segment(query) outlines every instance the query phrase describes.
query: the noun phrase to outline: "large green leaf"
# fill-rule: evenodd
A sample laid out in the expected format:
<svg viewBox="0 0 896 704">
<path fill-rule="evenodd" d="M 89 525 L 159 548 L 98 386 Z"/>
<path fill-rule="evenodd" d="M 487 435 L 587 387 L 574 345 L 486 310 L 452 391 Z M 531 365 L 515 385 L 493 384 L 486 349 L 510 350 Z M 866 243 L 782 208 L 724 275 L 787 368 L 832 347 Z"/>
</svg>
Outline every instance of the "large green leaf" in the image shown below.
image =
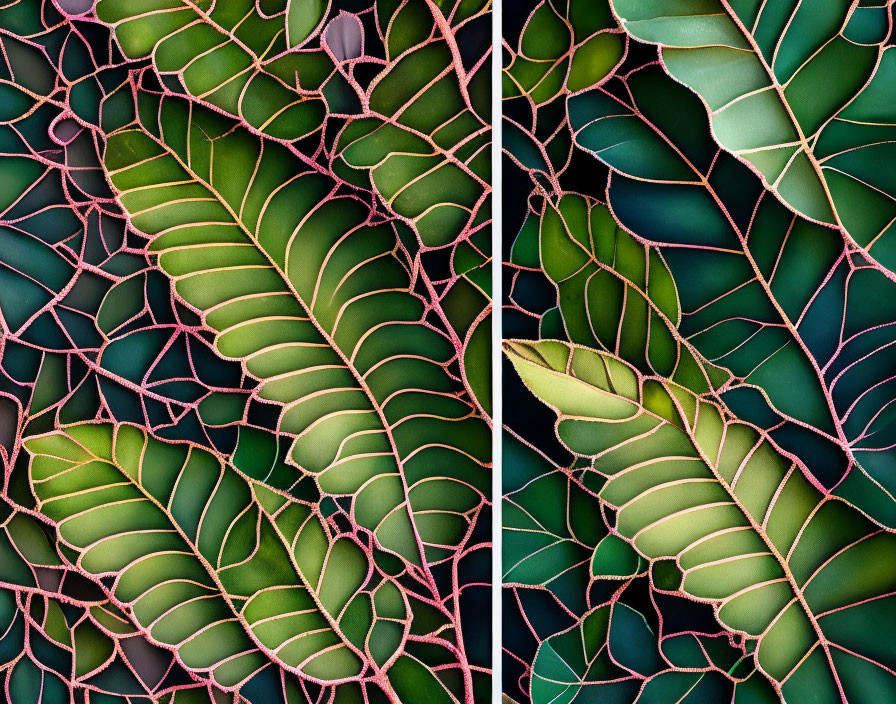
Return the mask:
<svg viewBox="0 0 896 704">
<path fill-rule="evenodd" d="M 817 702 L 861 702 L 896 696 L 896 649 L 891 642 L 867 638 L 868 624 L 893 622 L 896 577 L 889 566 L 896 557 L 896 535 L 876 529 L 866 518 L 838 498 L 823 495 L 753 427 L 730 418 L 714 404 L 671 382 L 639 375 L 634 368 L 608 354 L 550 340 L 536 343 L 509 341 L 504 348 L 521 377 L 534 394 L 558 412 L 557 435 L 575 454 L 592 459 L 591 478 L 585 479 L 616 512 L 615 529 L 662 573 L 664 585 L 676 584 L 688 596 L 712 604 L 720 621 L 728 628 L 756 641 L 756 663 L 788 699 L 808 690 Z"/>
<path fill-rule="evenodd" d="M 157 644 L 173 649 L 186 667 L 209 676 L 222 687 L 236 686 L 273 661 L 284 669 L 330 683 L 370 676 L 367 659 L 384 667 L 402 643 L 407 621 L 407 606 L 395 584 L 371 578 L 371 567 L 360 545 L 333 532 L 311 506 L 290 499 L 248 479 L 210 453 L 193 445 L 160 443 L 133 425 L 79 425 L 27 440 L 26 447 L 31 456 L 30 477 L 40 512 L 56 523 L 57 535 L 74 565 L 95 577 L 114 575 L 110 594 Z"/>
<path fill-rule="evenodd" d="M 879 166 L 896 158 L 896 103 L 891 99 L 896 83 L 896 50 L 883 48 L 890 32 L 889 0 L 780 0 L 773 3 L 708 0 L 611 0 L 625 30 L 638 40 L 660 44 L 665 70 L 700 95 L 710 113 L 714 137 L 728 151 L 749 163 L 781 200 L 796 211 L 816 221 L 841 226 L 852 241 L 888 269 L 889 278 L 896 278 L 896 181 L 891 170 Z"/>
<path fill-rule="evenodd" d="M 192 96 L 240 117 L 247 125 L 275 138 L 296 140 L 319 129 L 326 113 L 320 94 L 313 94 L 334 67 L 322 51 L 315 54 L 286 53 L 285 0 L 276 0 L 263 10 L 255 0 L 231 0 L 224 2 L 180 0 L 102 0 L 97 5 L 97 17 L 114 29 L 115 37 L 127 58 L 152 57 L 155 69 L 179 88 L 180 84 Z M 300 9 L 303 3 L 294 3 Z"/>
<path fill-rule="evenodd" d="M 704 359 L 730 370 L 736 377 L 723 399 L 737 415 L 764 428 L 779 447 L 798 457 L 822 486 L 836 491 L 880 522 L 896 527 L 893 498 L 896 482 L 891 466 L 892 401 L 896 393 L 887 358 L 895 334 L 893 285 L 862 256 L 850 252 L 837 232 L 795 216 L 767 193 L 749 170 L 712 143 L 701 106 L 694 96 L 654 66 L 634 72 L 624 81 L 630 104 L 600 89 L 569 100 L 570 119 L 579 145 L 613 169 L 607 194 L 610 208 L 621 225 L 642 239 L 658 246 L 673 275 L 683 311 L 679 331 Z M 865 305 L 870 296 L 877 304 Z"/>
<path fill-rule="evenodd" d="M 472 481 L 483 482 L 489 441 L 467 393 L 488 391 L 487 371 L 478 365 L 488 333 L 486 302 L 474 307 L 455 295 L 448 315 L 438 305 L 467 278 L 479 288 L 487 275 L 485 217 L 465 241 L 444 252 L 447 270 L 423 261 L 411 230 L 374 203 L 375 193 L 359 191 L 330 174 L 333 140 L 382 66 L 384 48 L 377 43 L 374 4 L 340 3 L 331 16 L 329 2 L 262 0 L 104 2 L 95 15 L 96 0 L 10 0 L 0 10 L 0 283 L 0 463 L 4 468 L 0 535 L 0 700 L 24 704 L 225 704 L 367 703 L 480 701 L 489 679 L 488 619 L 481 618 L 488 591 L 488 507 Z M 110 132 L 133 121 L 135 102 L 176 93 L 242 121 L 239 128 L 287 144 L 276 148 L 284 183 L 307 169 L 319 174 L 296 182 L 294 191 L 341 188 L 358 199 L 339 198 L 305 223 L 297 249 L 317 227 L 349 234 L 350 242 L 312 265 L 338 278 L 317 311 L 343 343 L 358 329 L 375 338 L 351 363 L 378 390 L 387 430 L 353 434 L 348 451 L 372 459 L 373 436 L 391 432 L 406 455 L 389 466 L 390 496 L 381 481 L 359 500 L 318 473 L 286 464 L 295 435 L 280 428 L 281 405 L 267 396 L 299 376 L 265 385 L 213 348 L 215 334 L 174 291 L 142 233 L 124 216 L 97 157 Z M 326 648 L 326 622 L 316 635 L 312 616 L 275 615 L 241 627 L 230 617 L 270 601 L 289 612 L 287 589 L 262 588 L 263 596 L 228 595 L 179 605 L 159 619 L 191 633 L 183 644 L 152 645 L 143 633 L 155 629 L 103 599 L 134 574 L 132 562 L 98 576 L 67 564 L 99 546 L 74 547 L 59 539 L 54 520 L 36 514 L 23 439 L 85 422 L 135 422 L 165 445 L 186 439 L 230 463 L 221 471 L 253 488 L 243 521 L 259 516 L 266 545 L 243 568 L 253 580 L 277 579 L 290 570 L 291 531 L 301 551 L 329 553 L 324 579 L 352 598 L 344 614 L 330 614 L 353 644 L 362 672 L 336 681 L 352 667 L 349 644 Z M 483 0 L 432 3 L 456 26 L 478 12 L 478 21 L 465 25 L 457 65 L 488 53 L 488 41 L 471 46 L 463 36 L 489 22 Z M 386 295 L 369 298 L 391 326 L 377 333 L 355 306 L 381 272 L 413 312 L 394 315 Z M 238 522 L 228 535 L 210 536 L 205 557 L 252 548 L 257 532 Z M 99 505 L 76 517 L 57 517 L 65 529 L 78 520 L 104 530 L 104 510 L 141 521 L 145 507 Z M 215 490 L 185 469 L 173 501 L 201 506 Z M 329 363 L 328 347 L 295 359 L 305 381 Z M 358 586 L 354 567 L 337 554 L 346 540 L 375 576 Z M 476 459 L 442 446 L 455 429 L 472 432 Z M 190 114 L 185 110 L 159 137 L 177 149 Z M 287 672 L 290 647 L 323 647 Z M 320 545 L 295 504 L 335 543 L 332 551 Z M 101 494 L 98 488 L 47 500 L 47 508 Z M 166 560 L 153 554 L 135 558 L 165 579 Z M 67 480 L 95 481 L 95 467 L 64 470 Z M 428 365 L 439 379 L 426 389 L 415 385 L 416 374 Z M 141 604 L 161 593 L 192 589 L 184 582 L 154 588 Z M 239 679 L 247 654 L 254 653 L 262 667 Z M 428 410 L 457 412 L 436 430 Z M 153 551 L 158 537 L 145 531 L 131 540 Z M 186 201 L 180 207 L 187 221 L 206 204 Z M 272 493 L 267 508 L 263 485 L 290 493 L 298 503 Z M 284 548 L 269 549 L 270 530 L 282 531 Z M 427 33 L 432 35 L 434 14 L 422 3 Z M 166 181 L 157 161 L 142 171 Z M 293 642 L 277 646 L 275 630 L 282 629 Z M 206 667 L 200 658 L 226 656 L 235 657 Z M 250 180 L 255 162 L 233 172 Z M 293 356 L 289 339 L 279 349 L 282 360 Z M 396 552 L 410 545 L 406 563 L 383 548 Z M 365 270 L 368 256 L 389 261 Z M 111 555 L 119 536 L 101 542 Z M 318 394 L 322 407 L 339 394 Z M 423 348 L 429 361 L 409 362 Z M 150 460 L 145 477 L 161 469 Z M 262 301 L 263 315 L 279 313 Z M 407 468 L 410 485 L 396 477 Z M 408 500 L 418 509 L 408 521 Z M 488 95 L 481 77 L 477 95 Z M 218 141 L 224 149 L 242 141 Z"/>
<path fill-rule="evenodd" d="M 290 461 L 316 477 L 324 493 L 353 497 L 352 518 L 375 534 L 380 544 L 416 565 L 449 555 L 469 529 L 469 512 L 482 504 L 481 488 L 487 486 L 488 428 L 460 396 L 463 387 L 447 371 L 454 351 L 448 340 L 423 322 L 427 306 L 410 289 L 410 276 L 396 255 L 396 237 L 390 227 L 369 225 L 369 210 L 355 198 L 336 196 L 332 182 L 319 174 L 301 173 L 285 149 L 262 141 L 217 115 L 177 100 L 145 98 L 138 122 L 109 136 L 105 165 L 134 226 L 153 238 L 150 248 L 184 300 L 200 311 L 206 324 L 218 332 L 214 346 L 224 357 L 242 360 L 248 372 L 263 382 L 258 392 L 262 399 L 284 405 L 278 429 L 295 437 Z"/>
</svg>

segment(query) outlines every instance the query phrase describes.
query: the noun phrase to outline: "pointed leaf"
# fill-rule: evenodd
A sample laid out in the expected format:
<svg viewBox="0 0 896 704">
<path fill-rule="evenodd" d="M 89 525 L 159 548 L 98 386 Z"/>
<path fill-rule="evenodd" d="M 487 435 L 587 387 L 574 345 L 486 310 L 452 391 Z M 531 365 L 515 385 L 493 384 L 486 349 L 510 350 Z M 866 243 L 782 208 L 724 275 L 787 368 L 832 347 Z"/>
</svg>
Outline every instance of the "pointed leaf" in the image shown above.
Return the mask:
<svg viewBox="0 0 896 704">
<path fill-rule="evenodd" d="M 356 199 L 333 195 L 333 183 L 316 173 L 301 173 L 285 149 L 262 141 L 207 110 L 187 107 L 181 100 L 148 101 L 145 119 L 110 136 L 105 164 L 134 225 L 153 238 L 150 248 L 183 297 L 217 333 L 215 348 L 226 358 L 242 360 L 248 373 L 261 381 L 260 398 L 283 405 L 278 429 L 295 437 L 290 461 L 317 478 L 324 493 L 353 497 L 353 518 L 375 533 L 381 545 L 419 566 L 426 562 L 425 550 L 437 556 L 459 544 L 469 525 L 465 514 L 483 501 L 478 488 L 488 484 L 483 466 L 489 453 L 488 428 L 459 397 L 460 387 L 445 370 L 454 352 L 445 338 L 424 323 L 425 303 L 410 290 L 410 277 L 396 255 L 396 237 L 389 227 L 368 225 L 369 211 Z M 432 513 L 435 496 L 452 497 L 438 521 Z M 417 521 L 417 509 L 430 515 Z"/>
<path fill-rule="evenodd" d="M 648 560 L 674 559 L 683 575 L 682 592 L 713 605 L 720 621 L 732 631 L 742 632 L 757 640 L 756 657 L 759 668 L 787 693 L 798 690 L 812 677 L 814 690 L 834 701 L 853 697 L 857 683 L 845 677 L 863 656 L 882 674 L 896 656 L 896 650 L 873 643 L 859 645 L 850 629 L 891 609 L 896 576 L 883 566 L 896 557 L 896 535 L 875 529 L 866 518 L 840 500 L 820 493 L 752 427 L 725 417 L 715 405 L 672 383 L 641 377 L 633 368 L 610 355 L 556 342 L 507 342 L 505 348 L 519 374 L 534 393 L 558 413 L 557 435 L 576 453 L 592 459 L 594 473 L 604 478 L 599 496 L 618 509 L 615 528 Z M 896 680 L 889 671 L 881 685 L 896 692 Z"/>
<path fill-rule="evenodd" d="M 369 626 L 374 620 L 368 596 L 362 590 L 371 584 L 371 568 L 359 544 L 334 535 L 310 506 L 294 501 L 250 481 L 211 454 L 191 445 L 161 443 L 134 426 L 81 425 L 28 440 L 31 481 L 41 512 L 56 523 L 59 540 L 73 553 L 78 567 L 95 576 L 116 574 L 111 594 L 157 644 L 173 649 L 187 668 L 206 674 L 221 686 L 232 687 L 252 676 L 271 660 L 287 670 L 329 682 L 357 679 L 365 673 L 364 645 L 368 631 L 347 617 L 360 609 Z"/>
</svg>

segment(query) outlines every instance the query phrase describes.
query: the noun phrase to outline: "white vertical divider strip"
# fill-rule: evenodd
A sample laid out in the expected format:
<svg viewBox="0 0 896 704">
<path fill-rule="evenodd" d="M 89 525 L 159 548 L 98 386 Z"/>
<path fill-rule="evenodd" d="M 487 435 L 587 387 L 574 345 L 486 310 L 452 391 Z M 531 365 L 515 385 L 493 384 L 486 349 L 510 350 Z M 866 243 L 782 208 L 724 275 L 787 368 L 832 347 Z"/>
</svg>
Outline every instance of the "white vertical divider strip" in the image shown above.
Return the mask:
<svg viewBox="0 0 896 704">
<path fill-rule="evenodd" d="M 492 193 L 492 230 L 491 234 L 492 258 L 492 303 L 493 307 L 491 336 L 493 433 L 492 438 L 492 458 L 493 462 L 492 489 L 493 510 L 492 515 L 492 597 L 491 601 L 492 645 L 492 703 L 497 704 L 502 700 L 502 466 L 501 446 L 503 421 L 503 405 L 501 375 L 502 363 L 502 264 L 503 259 L 502 214 L 502 101 L 501 97 L 502 41 L 502 0 L 492 0 L 491 114 L 492 118 L 492 142 L 491 165 Z"/>
</svg>

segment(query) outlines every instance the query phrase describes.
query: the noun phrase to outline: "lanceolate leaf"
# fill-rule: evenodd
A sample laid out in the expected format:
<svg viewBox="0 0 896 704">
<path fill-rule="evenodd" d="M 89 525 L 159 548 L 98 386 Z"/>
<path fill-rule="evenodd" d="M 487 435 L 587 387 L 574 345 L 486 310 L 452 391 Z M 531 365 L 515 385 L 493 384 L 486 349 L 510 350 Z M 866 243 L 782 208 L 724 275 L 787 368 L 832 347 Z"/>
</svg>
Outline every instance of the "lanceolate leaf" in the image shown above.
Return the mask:
<svg viewBox="0 0 896 704">
<path fill-rule="evenodd" d="M 632 703 L 852 703 L 894 698 L 895 654 L 867 637 L 892 619 L 896 480 L 894 476 L 896 391 L 891 352 L 896 341 L 894 132 L 893 3 L 889 0 L 608 0 L 613 16 L 631 40 L 621 67 L 582 90 L 563 84 L 571 47 L 606 19 L 600 3 L 577 15 L 577 2 L 532 1 L 504 7 L 504 220 L 507 238 L 504 325 L 512 346 L 533 346 L 507 362 L 542 370 L 505 375 L 504 421 L 528 445 L 547 456 L 534 486 L 547 485 L 553 467 L 594 498 L 588 513 L 601 517 L 608 533 L 593 549 L 588 586 L 573 592 L 578 559 L 537 562 L 538 548 L 558 556 L 566 534 L 547 517 L 552 503 L 570 524 L 582 517 L 555 498 L 504 519 L 532 528 L 508 544 L 534 546 L 524 565 L 533 579 L 505 578 L 505 690 L 511 701 L 537 704 Z M 662 663 L 652 671 L 630 666 L 616 646 L 626 637 L 638 653 L 659 652 Z M 642 617 L 648 628 L 595 627 L 621 604 Z M 523 381 L 558 412 L 559 420 L 530 397 Z M 686 350 L 702 374 L 682 374 Z M 505 485 L 506 507 L 516 507 L 519 490 Z"/>
<path fill-rule="evenodd" d="M 814 221 L 841 226 L 854 244 L 870 253 L 885 268 L 890 279 L 896 277 L 896 186 L 891 169 L 879 168 L 896 157 L 896 106 L 891 98 L 896 84 L 896 51 L 884 48 L 892 25 L 889 0 L 783 0 L 774 3 L 709 0 L 681 3 L 664 0 L 612 0 L 613 7 L 627 33 L 640 40 L 661 45 L 664 69 L 700 95 L 710 113 L 714 135 L 722 147 L 748 162 L 785 204 Z"/>
<path fill-rule="evenodd" d="M 207 674 L 221 687 L 236 687 L 272 661 L 287 670 L 321 681 L 333 683 L 372 676 L 367 659 L 384 667 L 401 644 L 407 621 L 406 605 L 394 584 L 376 581 L 363 549 L 349 538 L 336 536 L 310 506 L 287 498 L 249 480 L 211 454 L 191 445 L 161 443 L 134 426 L 82 425 L 27 440 L 26 448 L 33 457 L 29 476 L 42 513 L 56 523 L 59 538 L 76 566 L 95 577 L 114 575 L 110 593 L 154 642 L 174 650 L 187 668 Z"/>
<path fill-rule="evenodd" d="M 243 360 L 248 372 L 263 382 L 259 397 L 284 405 L 278 429 L 295 437 L 290 460 L 317 478 L 324 493 L 353 497 L 352 516 L 377 536 L 379 543 L 418 567 L 458 545 L 468 528 L 466 513 L 481 505 L 488 445 L 488 428 L 460 396 L 461 388 L 446 369 L 452 358 L 451 344 L 422 320 L 426 310 L 423 301 L 409 291 L 410 278 L 395 254 L 396 240 L 390 227 L 369 225 L 367 209 L 354 198 L 334 197 L 331 181 L 317 174 L 296 173 L 297 163 L 280 147 L 266 143 L 208 111 L 174 100 L 145 99 L 139 122 L 110 135 L 105 164 L 135 227 L 150 235 L 161 266 L 174 280 L 176 290 L 218 334 L 215 346 L 224 357 Z M 442 520 L 411 520 L 417 503 L 429 514 L 438 494 L 454 497 Z"/>
<path fill-rule="evenodd" d="M 737 380 L 724 395 L 725 403 L 739 416 L 766 429 L 780 448 L 797 456 L 820 484 L 836 491 L 885 525 L 896 526 L 893 497 L 896 486 L 889 464 L 893 380 L 885 359 L 896 336 L 893 285 L 861 255 L 851 254 L 836 232 L 795 216 L 767 194 L 750 171 L 713 145 L 696 99 L 652 65 L 629 76 L 625 84 L 631 104 L 600 90 L 571 99 L 568 108 L 578 144 L 614 169 L 607 193 L 612 213 L 625 228 L 660 248 L 676 282 L 683 313 L 679 331 L 702 357 L 733 372 Z M 676 116 L 664 108 L 671 100 L 678 106 Z M 870 295 L 877 303 L 870 308 L 866 302 Z"/>
<path fill-rule="evenodd" d="M 811 691 L 818 702 L 862 701 L 870 688 L 886 698 L 896 695 L 896 649 L 866 635 L 867 624 L 892 620 L 896 578 L 887 566 L 896 556 L 896 535 L 875 529 L 863 516 L 837 498 L 823 495 L 805 479 L 798 467 L 778 454 L 763 433 L 726 415 L 716 405 L 669 381 L 640 376 L 635 369 L 611 355 L 559 342 L 506 342 L 506 353 L 533 393 L 558 412 L 557 434 L 575 454 L 591 459 L 594 477 L 587 481 L 616 512 L 615 528 L 665 575 L 664 582 L 678 581 L 682 593 L 712 604 L 725 627 L 756 641 L 756 663 L 788 701 L 799 699 L 800 691 Z"/>
</svg>

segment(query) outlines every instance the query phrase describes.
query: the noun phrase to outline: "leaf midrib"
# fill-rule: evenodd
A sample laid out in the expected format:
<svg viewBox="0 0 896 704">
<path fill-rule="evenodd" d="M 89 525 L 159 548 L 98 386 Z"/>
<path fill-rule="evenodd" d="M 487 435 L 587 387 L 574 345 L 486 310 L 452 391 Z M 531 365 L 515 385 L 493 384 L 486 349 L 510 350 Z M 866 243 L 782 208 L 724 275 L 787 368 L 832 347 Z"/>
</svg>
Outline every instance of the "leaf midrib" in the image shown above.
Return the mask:
<svg viewBox="0 0 896 704">
<path fill-rule="evenodd" d="M 667 137 L 659 128 L 635 107 L 630 106 L 604 91 L 606 95 L 623 104 L 637 116 L 669 146 L 696 175 L 700 185 L 705 189 L 722 212 L 731 230 L 736 236 L 740 246 L 740 252 L 749 264 L 757 281 L 762 288 L 769 302 L 774 308 L 790 334 L 793 342 L 799 347 L 812 368 L 827 404 L 828 412 L 838 435 L 834 437 L 813 426 L 815 432 L 832 441 L 844 451 L 853 463 L 858 464 L 853 455 L 850 444 L 844 433 L 841 421 L 837 413 L 825 382 L 823 373 L 817 362 L 809 352 L 798 331 L 772 292 L 770 285 L 761 271 L 750 250 L 746 239 L 740 228 L 734 221 L 727 207 L 710 182 L 672 140 Z M 784 414 L 775 407 L 777 413 L 789 418 L 789 414 Z M 611 171 L 616 171 L 624 177 L 626 174 L 611 167 Z M 707 361 L 704 355 L 700 354 L 699 358 Z"/>
<path fill-rule="evenodd" d="M 778 81 L 771 66 L 767 63 L 760 50 L 753 35 L 746 27 L 731 6 L 729 0 L 719 0 L 731 20 L 744 37 L 769 79 L 797 134 L 801 149 L 805 153 L 822 188 L 829 207 L 837 225 L 845 235 L 846 230 L 842 222 L 818 162 L 806 136 L 803 131 L 784 93 L 784 88 Z M 765 176 L 757 168 L 753 167 L 767 187 L 776 192 L 775 184 L 768 183 Z M 789 160 L 783 175 L 791 164 L 794 157 Z M 788 208 L 793 209 L 792 205 L 786 204 Z"/>
<path fill-rule="evenodd" d="M 240 217 L 211 184 L 199 176 L 188 163 L 165 143 L 157 139 L 155 135 L 141 127 L 140 131 L 162 148 L 198 183 L 208 190 L 228 213 L 235 223 L 259 252 L 263 255 L 280 277 L 287 290 L 303 309 L 314 327 L 350 372 L 361 390 L 365 393 L 372 408 L 376 413 L 388 439 L 399 478 L 402 484 L 405 505 L 414 539 L 428 586 L 437 594 L 434 578 L 430 572 L 420 536 L 412 514 L 409 499 L 409 490 L 403 470 L 403 464 L 391 427 L 387 421 L 383 410 L 363 376 L 323 327 L 312 310 L 295 288 L 286 273 L 262 246 Z M 204 135 L 212 145 L 210 159 L 210 175 L 212 172 L 214 157 L 214 140 Z M 265 142 L 261 140 L 255 169 L 260 165 Z M 253 176 L 246 191 L 247 195 L 253 185 L 257 171 L 253 171 Z M 192 119 L 188 123 L 188 136 L 193 126 Z"/>
<path fill-rule="evenodd" d="M 364 653 L 358 650 L 343 632 L 336 618 L 332 616 L 323 605 L 320 599 L 317 587 L 312 587 L 311 583 L 299 567 L 290 544 L 282 533 L 274 517 L 265 510 L 258 499 L 255 490 L 255 481 L 248 478 L 235 467 L 229 467 L 245 480 L 249 486 L 254 503 L 258 506 L 259 510 L 273 530 L 284 547 L 293 570 L 299 577 L 320 612 L 342 643 L 360 659 L 365 664 L 367 659 Z M 282 511 L 289 503 L 295 501 L 292 497 L 270 486 L 264 485 L 265 489 L 281 496 L 287 503 L 277 511 Z M 310 520 L 315 520 L 317 516 L 312 512 L 299 529 L 297 537 L 306 523 Z M 326 651 L 318 651 L 315 655 L 309 656 L 302 664 L 307 664 L 318 654 Z M 328 558 L 333 546 L 333 542 L 328 542 Z M 323 570 L 319 578 L 322 584 L 324 575 Z M 324 564 L 324 572 L 328 563 L 328 559 Z M 290 641 L 285 641 L 281 648 Z"/>
<path fill-rule="evenodd" d="M 186 535 L 167 507 L 146 490 L 141 481 L 126 474 L 114 459 L 114 454 L 111 459 L 96 456 L 94 452 L 78 442 L 77 444 L 96 461 L 108 463 L 125 478 L 124 484 L 134 486 L 143 497 L 164 514 L 173 528 L 203 567 L 234 616 L 242 626 L 245 634 L 254 642 L 256 646 L 273 664 L 286 670 L 299 672 L 298 668 L 291 668 L 258 640 L 248 621 L 232 602 L 230 593 L 224 588 L 216 570 L 200 551 L 198 545 Z M 252 494 L 250 506 L 254 504 L 258 509 L 262 520 L 266 520 L 274 529 L 278 538 L 290 557 L 290 563 L 296 575 L 314 601 L 319 611 L 343 643 L 364 661 L 366 657 L 356 652 L 356 648 L 347 640 L 341 630 L 333 622 L 329 614 L 322 606 L 317 595 L 295 563 L 288 544 L 284 540 L 278 528 L 259 504 L 250 483 Z M 181 647 L 153 639 L 149 630 L 135 621 L 138 627 L 144 632 L 146 637 L 167 649 Z M 222 462 L 219 466 L 223 472 L 214 486 L 216 490 L 223 475 L 228 470 L 237 472 L 245 482 L 246 478 L 235 468 Z M 191 444 L 187 455 L 178 473 L 179 479 L 188 464 L 191 456 L 196 447 Z M 144 434 L 144 447 L 152 438 Z M 115 598 L 119 606 L 123 609 L 127 604 Z M 71 546 L 81 554 L 81 549 L 76 546 Z M 143 468 L 141 455 L 140 473 Z"/>
<path fill-rule="evenodd" d="M 739 499 L 735 491 L 718 472 L 716 467 L 706 455 L 703 449 L 696 441 L 695 435 L 690 432 L 686 432 L 688 439 L 712 474 L 747 520 L 753 529 L 779 564 L 796 599 L 802 608 L 812 627 L 818 642 L 823 650 L 838 687 L 842 691 L 826 637 L 819 624 L 816 616 L 807 601 L 792 571 L 788 562 L 760 524 L 758 524 Z M 801 527 L 792 547 L 791 551 L 796 547 L 802 535 L 802 530 L 814 517 L 816 511 L 812 511 Z M 792 602 L 781 608 L 771 622 L 769 628 L 773 627 L 777 620 L 789 607 Z M 686 417 L 678 399 L 670 395 L 682 419 Z M 782 481 L 782 485 L 787 481 L 791 473 L 800 471 L 796 465 L 792 463 L 790 468 Z M 766 631 L 758 639 L 757 653 L 761 647 Z M 799 661 L 788 675 L 801 667 L 803 661 Z M 699 403 L 694 422 L 695 429 L 699 412 Z M 762 440 L 768 442 L 768 438 L 762 433 Z M 774 510 L 770 506 L 768 511 Z"/>
<path fill-rule="evenodd" d="M 709 471 L 712 477 L 727 493 L 733 503 L 743 515 L 750 527 L 764 543 L 768 551 L 778 563 L 787 580 L 795 599 L 799 602 L 811 624 L 818 642 L 824 650 L 831 670 L 836 676 L 836 670 L 829 651 L 828 642 L 804 596 L 802 591 L 787 562 L 767 534 L 748 512 L 732 488 L 717 471 L 716 467 L 692 434 L 685 410 L 674 394 L 668 394 L 675 406 L 683 427 L 656 413 L 644 406 L 641 398 L 633 399 L 593 384 L 574 375 L 571 368 L 576 349 L 588 349 L 577 345 L 569 345 L 570 353 L 566 371 L 562 372 L 555 370 L 546 360 L 541 367 L 549 373 L 560 376 L 564 374 L 601 393 L 632 403 L 641 413 L 651 416 L 659 422 L 659 426 L 668 425 L 687 437 L 688 441 L 697 453 L 700 460 Z M 524 357 L 511 348 L 510 352 L 519 356 L 525 363 L 538 364 L 538 362 Z M 792 601 L 779 611 L 776 617 L 788 609 Z M 790 472 L 799 471 L 798 467 L 792 464 Z M 643 389 L 642 381 L 639 385 L 639 397 Z M 762 433 L 761 439 L 767 442 L 768 438 Z M 557 409 L 560 418 L 565 415 Z M 539 352 L 539 358 L 545 359 Z M 697 421 L 695 415 L 694 426 Z"/>
<path fill-rule="evenodd" d="M 642 412 L 656 418 L 660 423 L 669 425 L 685 435 L 703 463 L 709 470 L 713 478 L 725 491 L 747 521 L 753 531 L 758 535 L 781 568 L 795 598 L 799 603 L 811 624 L 819 644 L 823 649 L 832 672 L 836 675 L 836 670 L 828 646 L 828 642 L 791 569 L 788 562 L 781 553 L 763 528 L 755 520 L 740 500 L 735 491 L 718 472 L 716 466 L 697 442 L 694 433 L 690 428 L 685 410 L 677 397 L 673 394 L 668 394 L 687 429 L 680 427 L 645 407 L 640 400 L 633 401 Z M 792 602 L 788 602 L 776 615 L 771 624 L 788 608 Z M 699 400 L 693 425 L 696 427 L 700 407 Z M 799 470 L 797 466 L 792 464 L 787 476 L 791 473 Z M 815 514 L 814 510 L 802 525 L 805 526 Z M 768 438 L 762 433 L 761 440 L 768 442 Z M 765 633 L 759 637 L 759 648 Z M 624 396 L 612 395 L 631 401 Z M 599 387 L 592 387 L 601 391 L 608 393 Z M 798 536 L 794 546 L 800 541 Z M 798 663 L 793 670 L 800 668 Z"/>
</svg>

